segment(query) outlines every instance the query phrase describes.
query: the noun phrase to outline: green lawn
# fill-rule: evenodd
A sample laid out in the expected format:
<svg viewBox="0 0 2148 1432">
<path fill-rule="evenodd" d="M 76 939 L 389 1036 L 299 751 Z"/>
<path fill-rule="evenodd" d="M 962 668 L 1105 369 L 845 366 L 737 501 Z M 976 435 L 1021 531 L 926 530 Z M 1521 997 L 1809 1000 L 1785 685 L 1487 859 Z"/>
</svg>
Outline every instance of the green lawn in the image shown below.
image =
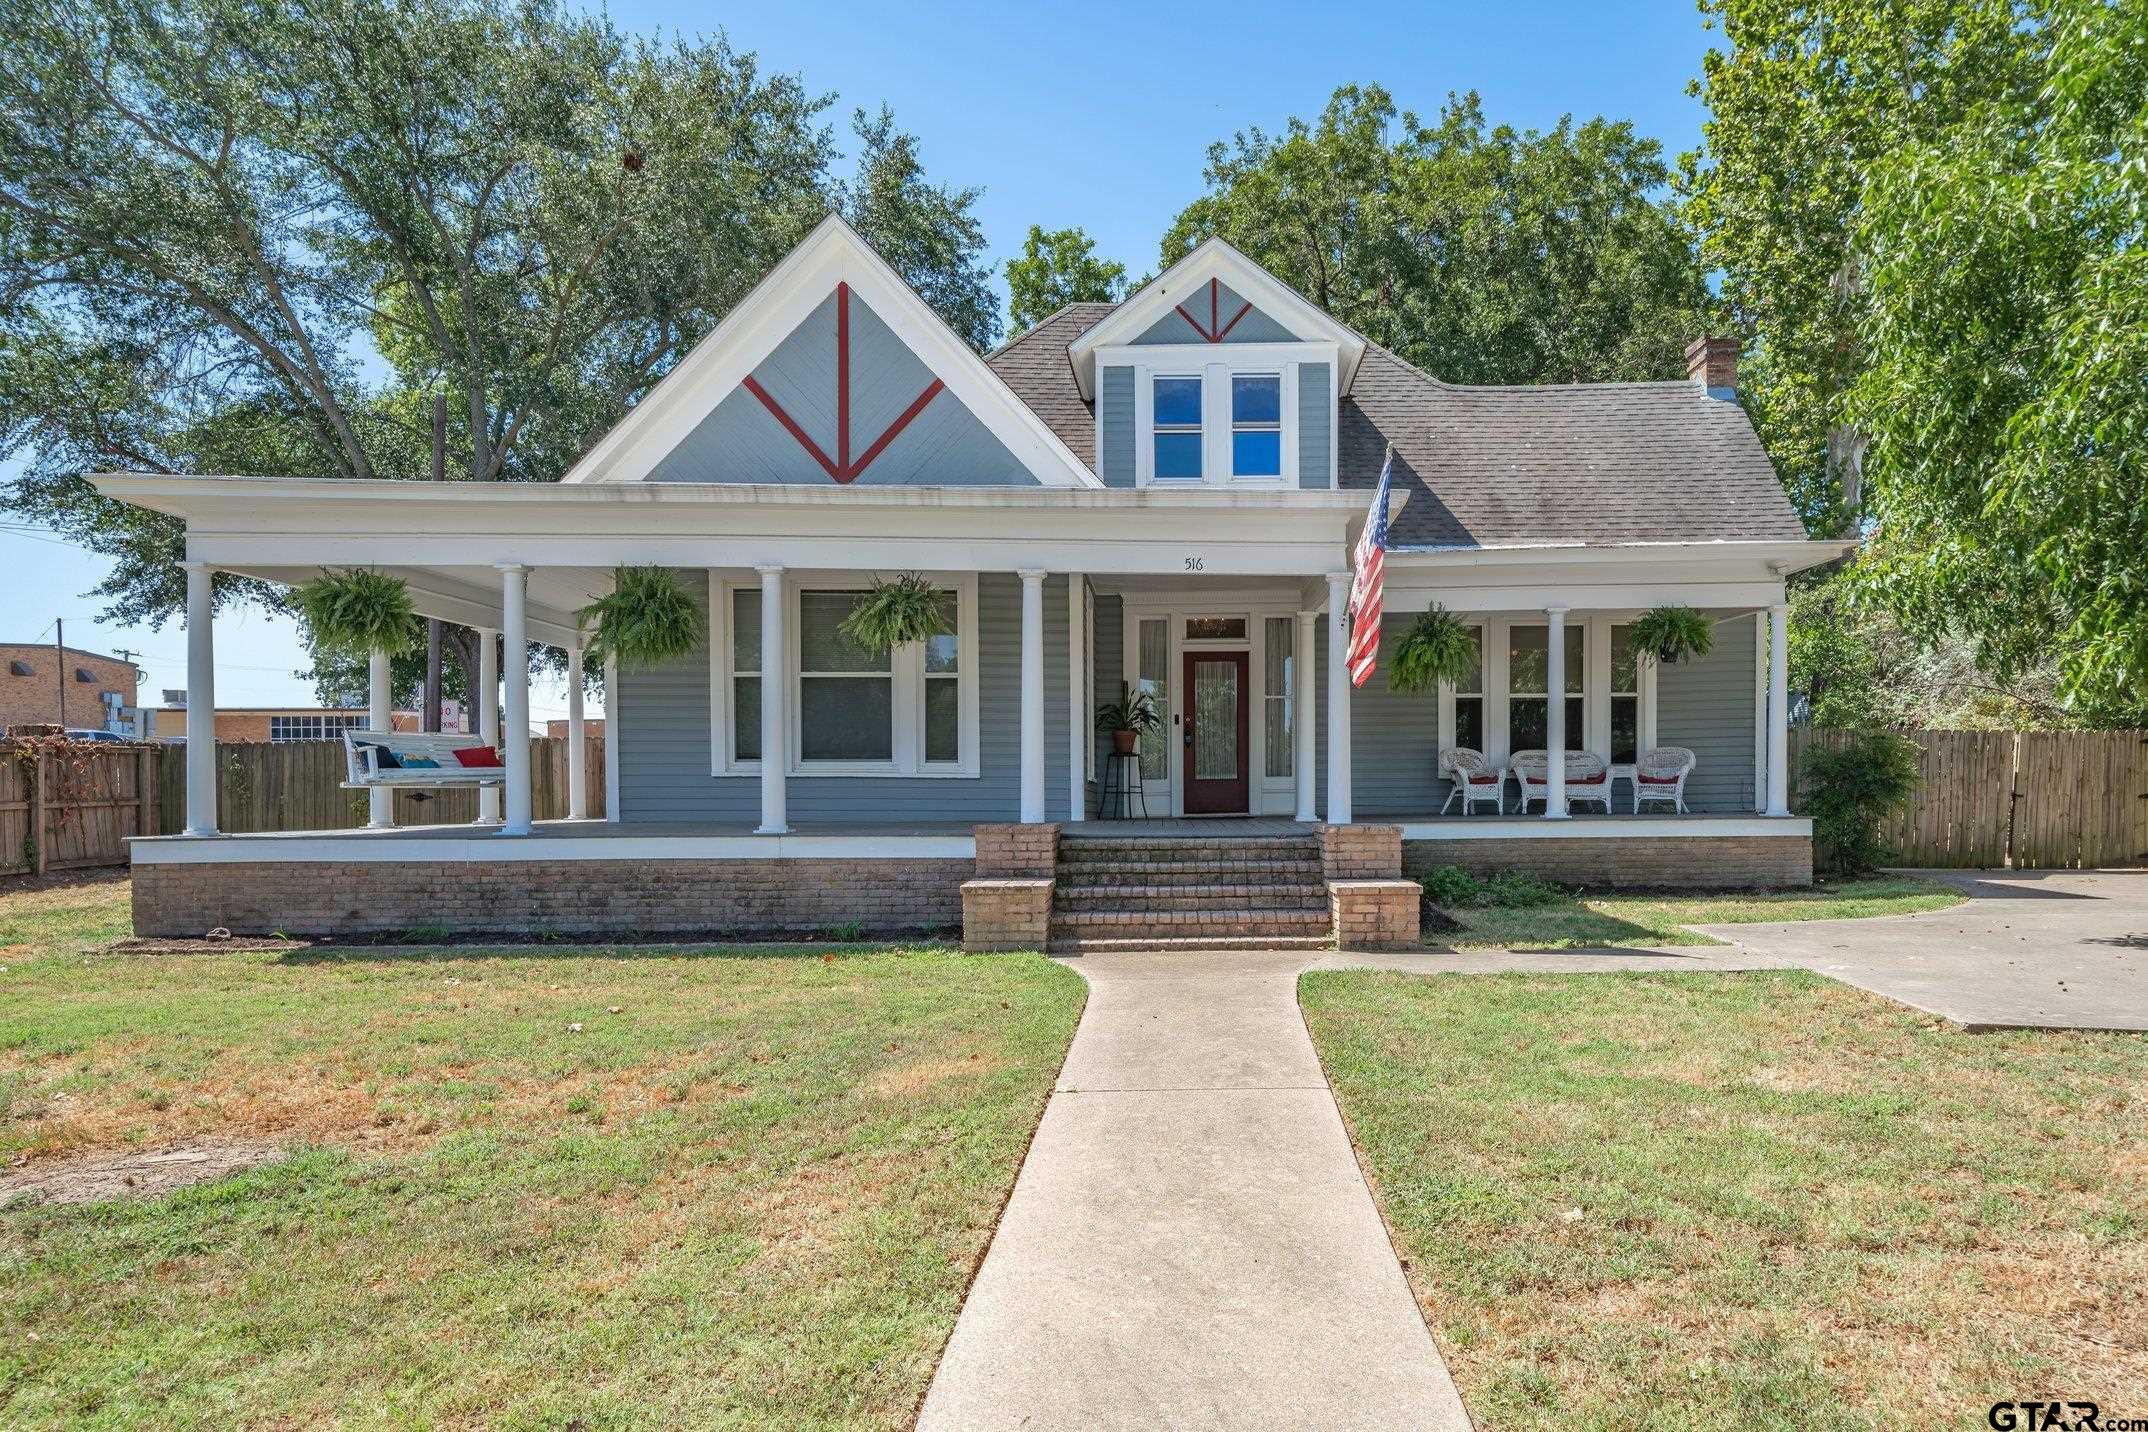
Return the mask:
<svg viewBox="0 0 2148 1432">
<path fill-rule="evenodd" d="M 1997 1398 L 2087 1397 L 2111 1413 L 2148 1410 L 2148 1039 L 2136 1036 L 1955 1033 L 1880 999 L 1801 972 L 1742 975 L 1422 976 L 1310 973 L 1300 984 L 1304 1012 L 1422 1303 L 1473 1413 L 1485 1427 L 1633 1428 L 1974 1426 Z"/>
<path fill-rule="evenodd" d="M 1847 918 L 1903 914 L 1947 908 L 1965 899 L 1959 890 L 1943 883 L 1908 877 L 1879 877 L 1801 889 L 1721 895 L 1585 894 L 1563 893 L 1548 903 L 1529 907 L 1448 909 L 1446 913 L 1464 927 L 1458 931 L 1427 931 L 1426 942 L 1446 948 L 1492 947 L 1534 949 L 1714 945 L 1722 942 L 1684 927 L 1688 925 Z"/>
<path fill-rule="evenodd" d="M 0 1208 L 0 1425 L 171 1424 L 908 1425 L 1061 1063 L 1084 998 L 1078 977 L 1035 956 L 967 957 L 944 951 L 757 954 L 592 949 L 147 956 L 100 951 L 124 926 L 124 882 L 0 897 L 0 1166 L 200 1137 L 272 1138 L 295 1151 L 289 1161 L 153 1199 Z"/>
</svg>

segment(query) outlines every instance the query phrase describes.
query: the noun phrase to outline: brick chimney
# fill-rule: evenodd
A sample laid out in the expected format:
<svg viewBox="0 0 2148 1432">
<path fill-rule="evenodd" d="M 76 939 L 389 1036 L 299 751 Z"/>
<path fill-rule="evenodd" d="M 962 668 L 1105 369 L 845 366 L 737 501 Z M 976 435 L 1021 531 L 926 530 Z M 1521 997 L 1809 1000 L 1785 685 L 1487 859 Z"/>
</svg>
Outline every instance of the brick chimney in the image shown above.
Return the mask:
<svg viewBox="0 0 2148 1432">
<path fill-rule="evenodd" d="M 1736 338 L 1702 336 L 1688 343 L 1686 351 L 1689 379 L 1699 383 L 1714 397 L 1730 398 L 1735 396 L 1740 345 Z"/>
</svg>

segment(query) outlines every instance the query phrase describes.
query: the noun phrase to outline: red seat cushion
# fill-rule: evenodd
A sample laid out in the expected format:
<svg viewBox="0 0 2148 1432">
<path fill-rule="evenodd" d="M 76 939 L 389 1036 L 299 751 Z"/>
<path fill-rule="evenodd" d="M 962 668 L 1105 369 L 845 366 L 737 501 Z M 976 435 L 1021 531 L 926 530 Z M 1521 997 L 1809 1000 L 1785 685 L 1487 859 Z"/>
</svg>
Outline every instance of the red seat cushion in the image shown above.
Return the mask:
<svg viewBox="0 0 2148 1432">
<path fill-rule="evenodd" d="M 1650 776 L 1645 774 L 1638 776 L 1639 783 L 1654 785 L 1675 785 L 1683 777 L 1677 776 Z"/>
<path fill-rule="evenodd" d="M 467 768 L 500 768 L 502 763 L 499 753 L 494 747 L 486 745 L 461 748 L 457 748 L 453 753 L 459 766 Z"/>
<path fill-rule="evenodd" d="M 1571 785 L 1585 785 L 1604 784 L 1608 778 L 1604 772 L 1590 777 L 1569 777 L 1567 783 Z"/>
<path fill-rule="evenodd" d="M 1503 778 L 1495 774 L 1480 774 L 1468 776 L 1468 783 L 1475 785 L 1496 785 L 1502 783 Z"/>
</svg>

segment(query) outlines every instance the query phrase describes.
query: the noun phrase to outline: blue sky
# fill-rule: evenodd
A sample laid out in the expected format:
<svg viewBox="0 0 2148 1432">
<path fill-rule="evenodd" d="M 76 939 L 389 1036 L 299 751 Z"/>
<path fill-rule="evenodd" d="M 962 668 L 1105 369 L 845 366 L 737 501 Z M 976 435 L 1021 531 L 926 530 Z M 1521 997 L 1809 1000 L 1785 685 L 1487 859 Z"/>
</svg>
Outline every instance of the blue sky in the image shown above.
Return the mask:
<svg viewBox="0 0 2148 1432">
<path fill-rule="evenodd" d="M 1628 118 L 1673 154 L 1698 144 L 1703 109 L 1684 92 L 1712 38 L 1691 0 L 1651 0 L 1647 3 L 1383 4 L 1370 1 L 1330 8 L 1274 4 L 904 5 L 873 1 L 715 9 L 678 0 L 629 0 L 608 7 L 620 28 L 643 33 L 724 30 L 737 50 L 756 52 L 766 68 L 800 75 L 810 92 L 834 94 L 839 127 L 852 107 L 891 104 L 901 125 L 919 137 L 928 170 L 938 181 L 984 189 L 977 208 L 995 263 L 1017 252 L 1028 225 L 1082 226 L 1135 276 L 1154 270 L 1161 233 L 1199 190 L 1207 145 L 1252 125 L 1276 131 L 1290 115 L 1315 116 L 1337 85 L 1382 83 L 1402 106 L 1431 117 L 1450 92 L 1478 90 L 1488 121 L 1544 129 L 1566 114 Z M 50 640 L 54 618 L 65 618 L 70 645 L 138 651 L 148 693 L 184 685 L 184 632 L 94 624 L 101 601 L 83 595 L 105 575 L 106 562 L 0 515 L 0 569 L 10 574 L 0 606 L 0 640 Z M 218 698 L 228 706 L 310 702 L 310 685 L 292 674 L 305 660 L 289 623 L 252 613 L 218 618 Z M 533 692 L 533 717 L 564 715 L 564 696 L 555 690 Z"/>
</svg>

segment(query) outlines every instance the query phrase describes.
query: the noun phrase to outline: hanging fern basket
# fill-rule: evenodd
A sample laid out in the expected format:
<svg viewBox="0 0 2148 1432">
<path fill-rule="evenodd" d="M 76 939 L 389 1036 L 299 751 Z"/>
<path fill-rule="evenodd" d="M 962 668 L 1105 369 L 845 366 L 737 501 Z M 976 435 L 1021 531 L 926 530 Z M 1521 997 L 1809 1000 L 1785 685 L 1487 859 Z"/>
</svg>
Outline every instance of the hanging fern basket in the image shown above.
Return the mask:
<svg viewBox="0 0 2148 1432">
<path fill-rule="evenodd" d="M 1663 663 L 1672 664 L 1689 657 L 1705 657 L 1712 648 L 1713 624 L 1693 608 L 1681 605 L 1655 608 L 1643 614 L 1634 624 L 1630 638 L 1637 649 Z"/>
<path fill-rule="evenodd" d="M 1479 659 L 1477 641 L 1471 629 L 1445 608 L 1435 603 L 1418 619 L 1396 645 L 1389 660 L 1388 683 L 1391 690 L 1403 694 L 1422 694 L 1435 691 L 1442 682 L 1461 686 L 1475 675 Z"/>
<path fill-rule="evenodd" d="M 839 626 L 843 635 L 865 650 L 881 655 L 899 646 L 954 634 L 954 626 L 948 615 L 949 595 L 933 586 L 921 573 L 911 573 L 888 580 L 876 580 Z"/>
<path fill-rule="evenodd" d="M 362 658 L 379 649 L 394 657 L 414 651 L 422 640 L 422 628 L 402 579 L 371 569 L 356 568 L 329 572 L 296 588 L 291 598 L 319 651 Z"/>
<path fill-rule="evenodd" d="M 588 658 L 597 664 L 614 657 L 624 667 L 645 667 L 680 660 L 695 654 L 702 642 L 706 625 L 702 610 L 672 569 L 661 567 L 625 567 L 616 569 L 614 591 L 577 612 L 578 628 L 591 633 L 587 647 Z"/>
</svg>

